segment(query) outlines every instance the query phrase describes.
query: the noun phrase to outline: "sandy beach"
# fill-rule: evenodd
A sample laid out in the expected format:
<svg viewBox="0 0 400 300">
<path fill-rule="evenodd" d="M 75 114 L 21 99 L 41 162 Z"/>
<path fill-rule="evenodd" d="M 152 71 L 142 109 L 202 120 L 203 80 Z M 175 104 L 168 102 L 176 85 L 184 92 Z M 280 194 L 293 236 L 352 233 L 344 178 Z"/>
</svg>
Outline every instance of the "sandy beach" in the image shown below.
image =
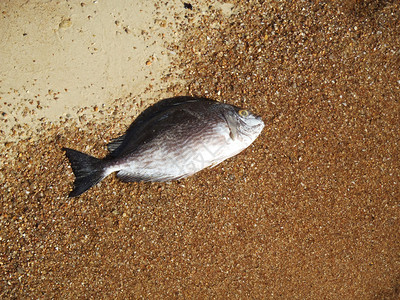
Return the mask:
<svg viewBox="0 0 400 300">
<path fill-rule="evenodd" d="M 2 185 L 0 208 L 0 295 L 2 299 L 55 299 L 117 298 L 172 299 L 176 298 L 255 299 L 398 299 L 400 295 L 400 103 L 400 4 L 396 1 L 343 1 L 339 2 L 271 1 L 126 1 L 24 1 L 1 1 L 0 38 L 0 177 Z M 78 198 L 68 198 L 75 177 L 61 147 L 73 148 L 97 157 L 105 157 L 107 143 L 124 132 L 129 125 L 145 108 L 161 99 L 180 95 L 203 96 L 249 109 L 262 117 L 266 125 L 260 137 L 245 151 L 213 168 L 204 170 L 189 178 L 166 183 L 123 183 L 112 175 Z"/>
</svg>

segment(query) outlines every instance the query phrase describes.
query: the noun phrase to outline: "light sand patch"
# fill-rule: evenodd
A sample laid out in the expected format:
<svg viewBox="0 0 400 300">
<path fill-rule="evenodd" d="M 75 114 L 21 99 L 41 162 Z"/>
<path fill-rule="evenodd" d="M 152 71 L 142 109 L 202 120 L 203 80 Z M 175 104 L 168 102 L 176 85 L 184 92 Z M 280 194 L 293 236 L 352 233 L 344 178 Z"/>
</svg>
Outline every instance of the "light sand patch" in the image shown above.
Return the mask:
<svg viewBox="0 0 400 300">
<path fill-rule="evenodd" d="M 106 108 L 113 105 L 114 99 L 124 98 L 132 102 L 132 96 L 136 96 L 143 100 L 155 98 L 166 85 L 160 78 L 170 75 L 170 63 L 174 53 L 167 49 L 167 43 L 172 43 L 180 39 L 176 29 L 178 23 L 185 19 L 176 17 L 185 12 L 182 2 L 178 0 L 165 2 L 159 1 L 75 1 L 69 2 L 32 0 L 34 1 L 2 1 L 0 5 L 2 16 L 0 20 L 0 53 L 1 57 L 0 72 L 0 144 L 17 141 L 22 138 L 34 138 L 41 132 L 42 124 L 68 118 L 75 119 L 83 115 L 87 116 L 96 111 L 96 107 Z"/>
</svg>

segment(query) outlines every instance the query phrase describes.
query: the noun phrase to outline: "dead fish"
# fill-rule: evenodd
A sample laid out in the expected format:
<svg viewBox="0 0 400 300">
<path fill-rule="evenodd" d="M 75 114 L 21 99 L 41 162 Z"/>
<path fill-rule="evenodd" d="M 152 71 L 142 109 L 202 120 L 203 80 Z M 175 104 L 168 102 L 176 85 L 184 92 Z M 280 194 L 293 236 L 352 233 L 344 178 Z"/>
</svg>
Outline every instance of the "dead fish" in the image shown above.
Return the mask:
<svg viewBox="0 0 400 300">
<path fill-rule="evenodd" d="M 175 180 L 187 177 L 207 167 L 214 166 L 244 150 L 258 137 L 264 126 L 262 119 L 247 110 L 205 98 L 197 98 L 185 96 L 165 99 L 148 108 L 138 116 L 128 129 L 124 135 L 111 141 L 108 145 L 109 154 L 102 160 L 69 148 L 63 148 L 70 162 L 75 177 L 74 188 L 68 197 L 75 197 L 80 195 L 112 173 L 117 172 L 116 177 L 125 182 L 138 182 L 142 181 L 161 182 Z"/>
</svg>

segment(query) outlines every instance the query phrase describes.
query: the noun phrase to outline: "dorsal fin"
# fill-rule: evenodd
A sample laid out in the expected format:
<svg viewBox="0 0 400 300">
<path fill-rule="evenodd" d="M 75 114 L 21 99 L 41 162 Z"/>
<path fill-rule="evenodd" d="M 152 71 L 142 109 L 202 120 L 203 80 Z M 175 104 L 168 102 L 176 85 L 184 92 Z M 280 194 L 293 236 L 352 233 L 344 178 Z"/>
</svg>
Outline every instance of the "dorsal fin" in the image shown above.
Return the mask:
<svg viewBox="0 0 400 300">
<path fill-rule="evenodd" d="M 111 140 L 111 141 L 107 146 L 108 151 L 111 153 L 117 149 L 122 143 L 124 140 L 126 135 L 125 134 L 117 138 Z"/>
</svg>

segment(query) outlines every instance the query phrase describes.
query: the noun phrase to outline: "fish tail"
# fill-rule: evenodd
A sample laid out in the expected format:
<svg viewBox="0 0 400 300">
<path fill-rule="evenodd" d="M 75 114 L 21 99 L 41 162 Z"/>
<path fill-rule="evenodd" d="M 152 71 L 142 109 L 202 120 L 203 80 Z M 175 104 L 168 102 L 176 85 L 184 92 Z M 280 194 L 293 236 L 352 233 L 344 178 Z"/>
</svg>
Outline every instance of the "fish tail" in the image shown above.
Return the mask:
<svg viewBox="0 0 400 300">
<path fill-rule="evenodd" d="M 83 153 L 72 149 L 66 148 L 61 149 L 66 152 L 66 156 L 67 156 L 71 164 L 72 169 L 75 176 L 74 188 L 69 195 L 69 197 L 76 197 L 80 195 L 102 180 L 105 176 L 106 177 L 104 164 L 102 160 Z"/>
</svg>

